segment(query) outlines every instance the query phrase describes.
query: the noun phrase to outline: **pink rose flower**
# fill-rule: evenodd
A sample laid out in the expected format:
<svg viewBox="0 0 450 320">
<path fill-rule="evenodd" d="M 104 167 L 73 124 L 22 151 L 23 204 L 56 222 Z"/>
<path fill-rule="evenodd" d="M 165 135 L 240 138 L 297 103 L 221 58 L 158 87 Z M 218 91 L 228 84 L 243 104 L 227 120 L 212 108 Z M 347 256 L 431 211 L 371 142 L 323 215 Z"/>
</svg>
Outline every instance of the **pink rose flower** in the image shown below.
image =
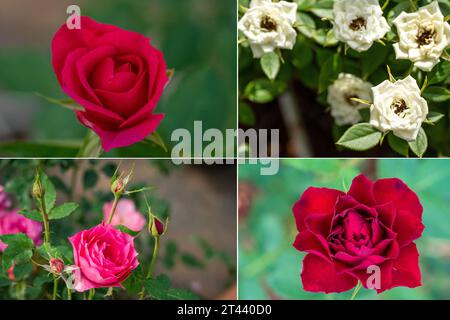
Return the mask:
<svg viewBox="0 0 450 320">
<path fill-rule="evenodd" d="M 164 114 L 155 114 L 154 110 L 168 81 L 165 59 L 162 53 L 151 45 L 149 38 L 135 32 L 124 30 L 116 26 L 99 23 L 88 17 L 81 17 L 81 29 L 69 30 L 65 23 L 56 33 L 51 44 L 52 54 L 52 63 L 56 76 L 63 91 L 85 109 L 76 112 L 77 118 L 82 124 L 91 129 L 100 137 L 103 147 L 107 153 L 110 149 L 128 146 L 143 140 L 155 130 L 164 118 Z"/>
<path fill-rule="evenodd" d="M 121 199 L 118 203 L 115 213 L 111 222 L 112 225 L 122 225 L 133 231 L 138 232 L 142 230 L 146 224 L 146 220 L 142 214 L 137 210 L 133 201 L 128 199 Z M 114 202 L 104 203 L 103 209 L 104 213 L 104 221 L 107 222 Z"/>
<path fill-rule="evenodd" d="M 138 254 L 134 248 L 133 237 L 116 229 L 112 225 L 101 224 L 93 228 L 79 232 L 69 239 L 73 247 L 74 259 L 76 268 L 74 280 L 74 289 L 81 292 L 94 288 L 111 287 L 119 287 L 120 285 L 139 264 L 137 258 Z"/>
<path fill-rule="evenodd" d="M 40 245 L 42 242 L 42 232 L 43 228 L 42 223 L 29 219 L 17 213 L 17 209 L 13 211 L 2 211 L 2 214 L 0 214 L 0 235 L 4 235 L 22 233 L 26 234 L 33 241 L 36 246 Z M 8 246 L 0 240 L 0 252 L 3 252 Z"/>
</svg>

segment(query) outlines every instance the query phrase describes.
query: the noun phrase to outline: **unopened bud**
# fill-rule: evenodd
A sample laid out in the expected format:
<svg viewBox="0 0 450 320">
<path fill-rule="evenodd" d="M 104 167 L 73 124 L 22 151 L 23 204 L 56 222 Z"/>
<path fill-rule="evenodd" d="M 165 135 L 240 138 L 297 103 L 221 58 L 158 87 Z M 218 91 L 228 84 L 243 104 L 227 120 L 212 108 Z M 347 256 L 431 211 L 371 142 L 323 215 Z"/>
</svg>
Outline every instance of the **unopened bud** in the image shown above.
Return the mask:
<svg viewBox="0 0 450 320">
<path fill-rule="evenodd" d="M 124 190 L 124 184 L 123 179 L 119 177 L 119 178 L 112 183 L 111 190 L 114 195 L 121 194 Z"/>
<path fill-rule="evenodd" d="M 166 230 L 166 226 L 160 219 L 153 215 L 150 215 L 151 221 L 150 219 L 149 227 L 149 231 L 152 235 L 154 237 L 158 237 L 164 234 Z"/>
<path fill-rule="evenodd" d="M 49 260 L 50 266 L 51 271 L 55 274 L 61 274 L 63 271 L 65 266 L 63 261 L 61 259 L 57 258 L 53 258 Z"/>
<path fill-rule="evenodd" d="M 32 189 L 33 196 L 37 198 L 37 199 L 41 199 L 44 197 L 45 191 L 45 190 L 41 182 L 40 176 L 38 172 L 35 177 L 34 183 Z"/>
</svg>

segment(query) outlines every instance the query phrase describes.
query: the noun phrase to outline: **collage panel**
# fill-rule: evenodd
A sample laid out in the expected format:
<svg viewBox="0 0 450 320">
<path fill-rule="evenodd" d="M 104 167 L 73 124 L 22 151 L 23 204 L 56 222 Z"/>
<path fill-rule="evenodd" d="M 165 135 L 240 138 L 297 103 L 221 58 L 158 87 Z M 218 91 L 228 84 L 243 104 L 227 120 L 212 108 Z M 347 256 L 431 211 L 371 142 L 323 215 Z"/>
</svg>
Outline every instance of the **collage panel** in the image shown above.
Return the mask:
<svg viewBox="0 0 450 320">
<path fill-rule="evenodd" d="M 448 249 L 450 244 L 450 223 L 449 160 L 439 159 L 283 159 L 278 174 L 269 176 L 262 176 L 258 165 L 244 164 L 239 167 L 239 299 L 248 300 L 354 300 L 437 300 L 448 299 L 450 292 L 450 258 Z"/>
<path fill-rule="evenodd" d="M 236 299 L 236 166 L 175 166 L 168 160 L 31 160 L 0 160 L 0 300 L 161 300 Z"/>
<path fill-rule="evenodd" d="M 324 157 L 338 158 L 349 157 L 420 157 L 448 157 L 450 153 L 449 112 L 448 108 L 450 67 L 448 48 L 450 44 L 450 28 L 448 22 L 450 11 L 450 0 L 383 1 L 379 0 L 282 0 L 239 0 L 239 119 L 241 129 L 279 130 L 279 146 L 279 156 L 300 158 Z"/>
<path fill-rule="evenodd" d="M 9 157 L 171 157 L 173 149 L 185 135 L 194 140 L 194 130 L 203 131 L 214 129 L 225 135 L 225 129 L 236 129 L 236 2 L 220 0 L 145 0 L 139 1 L 117 0 L 80 1 L 56 0 L 2 0 L 0 12 L 0 148 L 0 156 Z M 184 148 L 181 155 L 187 157 L 204 155 L 196 150 Z M 217 157 L 225 155 L 225 146 L 219 145 L 216 151 Z"/>
</svg>

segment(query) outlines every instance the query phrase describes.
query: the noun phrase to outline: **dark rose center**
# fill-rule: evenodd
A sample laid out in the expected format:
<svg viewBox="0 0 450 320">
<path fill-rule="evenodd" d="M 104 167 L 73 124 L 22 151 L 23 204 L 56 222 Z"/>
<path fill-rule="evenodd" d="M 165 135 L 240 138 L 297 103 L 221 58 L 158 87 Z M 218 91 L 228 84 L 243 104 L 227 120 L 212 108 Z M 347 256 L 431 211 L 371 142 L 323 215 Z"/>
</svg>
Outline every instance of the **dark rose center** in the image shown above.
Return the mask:
<svg viewBox="0 0 450 320">
<path fill-rule="evenodd" d="M 261 20 L 260 25 L 261 29 L 262 29 L 268 32 L 275 31 L 277 28 L 277 24 L 275 20 L 269 16 L 265 15 Z"/>
<path fill-rule="evenodd" d="M 405 99 L 397 98 L 395 99 L 394 99 L 390 107 L 392 107 L 391 108 L 397 116 L 402 117 L 406 116 L 405 115 L 405 111 L 409 109 L 409 108 L 404 100 Z"/>
<path fill-rule="evenodd" d="M 359 104 L 360 103 L 354 100 L 351 99 L 359 99 L 359 96 L 355 94 L 347 94 L 345 97 L 346 100 L 348 104 L 354 107 L 358 106 Z"/>
<path fill-rule="evenodd" d="M 356 19 L 352 20 L 352 21 L 349 26 L 351 30 L 356 31 L 363 29 L 361 28 L 366 28 L 366 24 L 367 24 L 366 20 L 362 17 L 357 17 Z"/>
<path fill-rule="evenodd" d="M 416 39 L 417 42 L 419 46 L 429 45 L 431 43 L 435 40 L 436 32 L 434 28 L 434 26 L 428 26 L 424 27 L 422 25 L 419 29 Z"/>
</svg>

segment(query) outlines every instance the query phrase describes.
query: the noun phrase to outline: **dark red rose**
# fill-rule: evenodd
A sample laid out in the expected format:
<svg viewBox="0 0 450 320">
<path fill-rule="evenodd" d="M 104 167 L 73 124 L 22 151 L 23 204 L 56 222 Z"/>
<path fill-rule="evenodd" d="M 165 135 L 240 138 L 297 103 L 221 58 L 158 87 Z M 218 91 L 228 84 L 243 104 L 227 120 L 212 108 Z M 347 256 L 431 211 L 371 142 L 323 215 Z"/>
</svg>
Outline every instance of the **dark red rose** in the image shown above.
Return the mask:
<svg viewBox="0 0 450 320">
<path fill-rule="evenodd" d="M 368 288 L 367 281 L 371 275 L 368 271 L 368 266 L 378 266 L 380 271 L 380 287 L 376 289 L 378 293 L 399 286 L 414 288 L 421 285 L 421 276 L 418 259 L 419 253 L 413 241 L 421 236 L 424 227 L 422 223 L 422 207 L 416 194 L 400 179 L 380 179 L 374 183 L 362 174 L 354 179 L 348 193 L 332 189 L 309 187 L 293 207 L 298 233 L 294 243 L 296 250 L 308 252 L 303 261 L 303 269 L 301 277 L 305 291 L 330 293 L 351 290 L 360 280 L 364 287 Z"/>
<path fill-rule="evenodd" d="M 76 111 L 77 117 L 82 124 L 96 132 L 101 139 L 103 147 L 107 152 L 112 148 L 124 147 L 143 140 L 155 130 L 165 116 L 161 114 L 154 114 L 154 110 L 160 98 L 168 80 L 166 73 L 166 64 L 162 53 L 151 45 L 149 38 L 131 31 L 127 31 L 112 25 L 102 24 L 87 17 L 81 17 L 81 29 L 70 30 L 65 24 L 57 31 L 52 42 L 52 62 L 55 73 L 63 91 L 84 108 L 84 111 Z"/>
</svg>

